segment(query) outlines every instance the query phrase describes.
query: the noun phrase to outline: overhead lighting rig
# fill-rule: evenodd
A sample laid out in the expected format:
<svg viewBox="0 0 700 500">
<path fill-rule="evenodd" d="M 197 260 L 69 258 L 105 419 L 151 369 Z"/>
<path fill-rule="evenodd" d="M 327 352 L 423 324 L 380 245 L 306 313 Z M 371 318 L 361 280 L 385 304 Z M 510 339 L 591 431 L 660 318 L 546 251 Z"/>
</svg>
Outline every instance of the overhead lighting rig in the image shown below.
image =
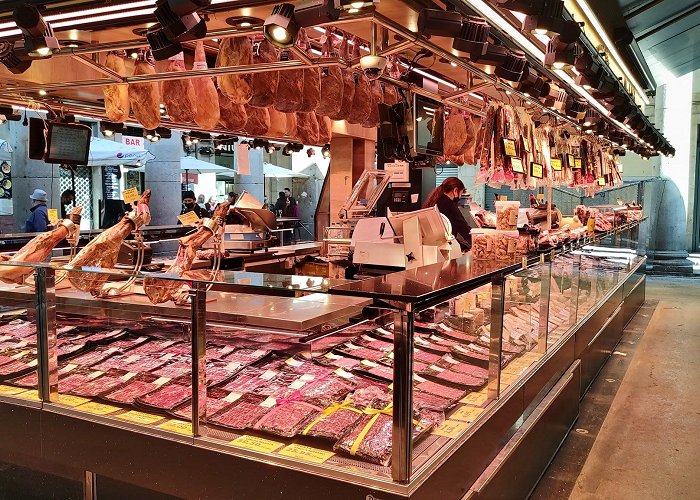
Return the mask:
<svg viewBox="0 0 700 500">
<path fill-rule="evenodd" d="M 274 6 L 271 14 L 265 21 L 263 27 L 263 32 L 265 36 L 272 44 L 282 48 L 288 48 L 293 46 L 296 40 L 300 27 L 294 16 L 294 4 L 285 3 Z"/>
<path fill-rule="evenodd" d="M 24 41 L 24 50 L 27 55 L 33 58 L 46 58 L 51 56 L 55 52 L 60 51 L 60 45 L 50 24 L 44 20 L 38 9 L 34 6 L 29 4 L 21 4 L 16 7 L 13 13 L 13 18 L 17 26 L 22 33 Z"/>
<path fill-rule="evenodd" d="M 502 63 L 495 68 L 495 75 L 512 82 L 521 81 L 525 76 L 524 71 L 529 68 L 525 54 L 520 51 L 509 51 L 506 55 Z"/>
<path fill-rule="evenodd" d="M 550 84 L 531 67 L 529 65 L 523 75 L 523 77 L 516 87 L 517 90 L 530 97 L 539 98 L 547 97 L 550 93 Z"/>
<path fill-rule="evenodd" d="M 200 39 L 206 36 L 207 30 L 206 21 L 199 16 L 198 11 L 207 7 L 211 4 L 211 0 L 157 0 L 154 13 L 160 24 L 160 27 L 169 40 L 176 42 L 190 41 Z"/>
<path fill-rule="evenodd" d="M 101 133 L 106 137 L 112 137 L 118 133 L 124 133 L 125 129 L 125 125 L 122 123 L 118 123 L 107 121 L 101 121 L 99 127 Z"/>
<path fill-rule="evenodd" d="M 21 74 L 28 70 L 32 63 L 31 60 L 27 60 L 25 55 L 23 59 L 23 45 L 18 42 L 0 42 L 0 61 L 12 74 Z"/>
<path fill-rule="evenodd" d="M 581 33 L 581 27 L 577 22 L 563 19 L 564 0 L 539 0 L 539 8 L 535 8 L 533 12 L 527 14 L 522 23 L 522 30 L 533 32 L 540 35 L 546 35 L 553 36 L 557 34 L 561 35 L 564 42 L 571 43 L 577 41 Z"/>
<path fill-rule="evenodd" d="M 587 101 L 584 99 L 575 98 L 571 96 L 568 96 L 566 101 L 565 110 L 565 114 L 569 117 L 576 120 L 580 120 L 584 118 L 586 113 L 587 105 Z"/>
<path fill-rule="evenodd" d="M 579 49 L 578 44 L 564 41 L 561 35 L 553 36 L 548 43 L 544 61 L 545 66 L 556 69 L 567 69 L 574 65 Z"/>
<path fill-rule="evenodd" d="M 146 34 L 146 38 L 149 44 L 153 56 L 155 60 L 160 61 L 168 59 L 182 52 L 182 45 L 178 42 L 171 41 L 164 32 L 163 30 L 156 27 L 155 29 L 150 29 Z M 134 53 L 138 57 L 138 52 L 132 52 L 132 56 Z"/>
<path fill-rule="evenodd" d="M 331 148 L 330 144 L 326 144 L 322 147 L 321 152 L 323 158 L 328 159 L 331 157 Z"/>
</svg>

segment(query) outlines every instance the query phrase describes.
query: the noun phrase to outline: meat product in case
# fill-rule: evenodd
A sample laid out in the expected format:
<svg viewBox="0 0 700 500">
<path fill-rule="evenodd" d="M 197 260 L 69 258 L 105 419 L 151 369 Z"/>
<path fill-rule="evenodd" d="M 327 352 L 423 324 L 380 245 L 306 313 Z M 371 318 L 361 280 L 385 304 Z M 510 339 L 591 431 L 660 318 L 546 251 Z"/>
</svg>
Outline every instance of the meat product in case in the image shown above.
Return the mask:
<svg viewBox="0 0 700 500">
<path fill-rule="evenodd" d="M 451 110 L 444 127 L 444 154 L 447 156 L 456 155 L 461 149 L 465 141 L 467 130 L 466 123 L 462 111 L 455 107 L 454 106 Z"/>
<path fill-rule="evenodd" d="M 304 78 L 304 69 L 292 69 L 279 72 L 277 91 L 274 102 L 274 107 L 279 111 L 288 113 L 300 111 L 303 100 Z M 282 50 L 280 53 L 280 61 L 287 61 L 297 59 L 291 50 Z"/>
<path fill-rule="evenodd" d="M 370 113 L 367 119 L 363 124 L 364 127 L 369 128 L 378 127 L 380 123 L 379 106 L 381 104 L 383 97 L 383 93 L 381 83 L 377 80 L 370 81 L 371 101 Z"/>
<path fill-rule="evenodd" d="M 129 85 L 124 83 L 124 84 L 103 85 L 103 93 L 105 105 L 105 113 L 108 119 L 113 122 L 122 123 L 126 121 L 129 117 L 130 110 L 129 93 Z M 124 77 L 127 77 L 125 61 L 126 53 L 122 51 L 122 53 L 109 52 L 106 58 L 105 67 Z"/>
<path fill-rule="evenodd" d="M 346 403 L 333 405 L 323 410 L 320 416 L 310 420 L 300 434 L 328 439 L 332 441 L 336 441 L 340 439 L 346 431 L 355 425 L 364 415 L 362 410 L 350 406 L 351 401 Z"/>
<path fill-rule="evenodd" d="M 269 107 L 273 105 L 278 86 L 279 72 L 266 72 L 262 73 L 254 73 L 252 76 L 252 97 L 248 105 L 255 107 Z M 263 64 L 276 62 L 279 57 L 277 49 L 266 38 L 261 41 L 253 43 L 253 64 Z"/>
<path fill-rule="evenodd" d="M 196 106 L 199 98 L 201 105 L 205 103 L 201 100 L 204 96 L 197 96 L 191 79 L 169 79 L 162 82 L 163 101 L 166 107 L 167 112 L 171 119 L 177 122 L 184 123 L 189 123 L 194 122 Z M 184 55 L 180 53 L 170 59 L 166 71 L 169 72 L 181 72 L 186 70 L 184 62 Z"/>
<path fill-rule="evenodd" d="M 315 418 L 319 415 L 322 408 L 302 401 L 289 401 L 281 404 L 273 408 L 257 421 L 254 427 L 254 429 L 286 437 L 293 437 L 305 428 L 305 422 Z"/>
<path fill-rule="evenodd" d="M 146 129 L 156 129 L 160 124 L 160 103 L 162 102 L 160 86 L 158 82 L 137 82 L 129 84 L 129 97 L 131 109 L 137 121 Z M 155 74 L 155 67 L 148 61 L 140 59 L 135 62 L 134 76 Z"/>
<path fill-rule="evenodd" d="M 218 100 L 220 108 L 220 114 L 219 123 L 226 129 L 233 132 L 242 131 L 247 121 L 247 112 L 245 106 L 240 104 L 235 104 L 226 96 L 219 91 L 218 96 Z"/>
<path fill-rule="evenodd" d="M 417 384 L 415 389 L 450 400 L 457 401 L 466 395 L 466 391 L 460 389 L 456 389 L 448 386 L 430 381 L 426 381 Z"/>
<path fill-rule="evenodd" d="M 122 387 L 103 395 L 102 397 L 109 401 L 125 404 L 133 404 L 136 399 L 157 390 L 160 386 L 155 384 L 154 381 L 158 379 L 153 376 L 134 378 Z"/>
<path fill-rule="evenodd" d="M 392 438 L 392 415 L 377 413 L 362 416 L 364 417 L 334 445 L 334 450 L 342 451 L 379 465 L 388 466 L 391 460 Z"/>
<path fill-rule="evenodd" d="M 121 378 L 126 374 L 122 371 L 112 371 L 102 374 L 98 371 L 93 373 L 96 377 L 91 379 L 90 381 L 74 387 L 67 391 L 69 394 L 86 397 L 97 397 L 107 392 L 111 391 L 117 387 L 122 385 L 126 382 Z"/>
<path fill-rule="evenodd" d="M 252 43 L 250 39 L 246 37 L 232 37 L 225 38 L 220 42 L 219 52 L 216 63 L 216 67 L 240 66 L 251 65 L 253 61 Z M 252 82 L 252 75 L 248 74 L 229 74 L 217 76 L 217 80 L 218 86 L 222 93 L 228 97 L 233 104 L 247 104 L 251 99 L 253 95 Z"/>
<path fill-rule="evenodd" d="M 191 386 L 183 385 L 175 383 L 171 383 L 164 386 L 159 389 L 137 399 L 136 403 L 146 406 L 162 410 L 171 410 L 183 403 L 191 398 L 192 390 Z"/>
<path fill-rule="evenodd" d="M 302 399 L 307 402 L 315 405 L 324 407 L 329 405 L 333 402 L 343 400 L 348 393 L 353 389 L 353 386 L 343 381 L 338 377 L 333 376 L 325 379 L 316 380 L 305 385 L 299 390 L 299 394 Z"/>
<path fill-rule="evenodd" d="M 201 127 L 205 129 L 212 129 L 216 127 L 220 120 L 220 107 L 218 93 L 212 77 L 192 78 L 192 85 L 196 97 L 194 121 Z M 193 66 L 195 70 L 208 68 L 206 58 L 203 41 L 197 40 L 195 48 L 195 54 Z"/>
<path fill-rule="evenodd" d="M 271 406 L 262 404 L 266 398 L 247 395 L 237 400 L 232 406 L 227 408 L 212 416 L 209 420 L 214 424 L 236 430 L 240 430 L 250 428 L 264 415 L 271 409 Z"/>
</svg>

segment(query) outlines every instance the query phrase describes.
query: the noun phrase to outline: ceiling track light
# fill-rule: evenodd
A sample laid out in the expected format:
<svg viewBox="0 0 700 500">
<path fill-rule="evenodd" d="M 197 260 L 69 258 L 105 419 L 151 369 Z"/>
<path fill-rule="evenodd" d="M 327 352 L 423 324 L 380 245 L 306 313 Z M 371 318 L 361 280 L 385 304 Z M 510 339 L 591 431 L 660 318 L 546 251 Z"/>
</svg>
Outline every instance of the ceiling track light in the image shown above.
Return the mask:
<svg viewBox="0 0 700 500">
<path fill-rule="evenodd" d="M 182 52 L 182 45 L 178 42 L 171 41 L 159 26 L 151 28 L 146 34 L 146 38 L 149 44 L 154 59 L 160 61 L 168 59 Z"/>
<path fill-rule="evenodd" d="M 600 114 L 592 109 L 588 108 L 583 119 L 581 121 L 582 126 L 587 129 L 592 129 L 600 120 Z"/>
<path fill-rule="evenodd" d="M 569 117 L 576 120 L 580 120 L 585 117 L 587 106 L 587 101 L 584 99 L 580 99 L 569 96 L 566 102 L 565 114 Z"/>
<path fill-rule="evenodd" d="M 542 0 L 495 0 L 496 5 L 502 8 L 529 15 L 538 13 L 541 8 Z"/>
<path fill-rule="evenodd" d="M 50 24 L 46 22 L 36 7 L 29 4 L 21 4 L 14 9 L 13 14 L 13 18 L 17 26 L 22 33 L 24 40 L 24 49 L 26 54 L 33 58 L 46 58 L 51 56 L 55 52 L 60 51 L 60 45 Z"/>
<path fill-rule="evenodd" d="M 335 22 L 339 17 L 342 10 L 340 0 L 310 0 L 300 3 L 295 9 L 294 18 L 300 27 L 309 27 L 327 23 Z"/>
<path fill-rule="evenodd" d="M 490 27 L 486 20 L 482 18 L 474 16 L 467 16 L 462 22 L 461 28 L 458 33 L 454 38 L 452 47 L 456 50 L 470 54 L 472 59 L 476 59 L 485 54 L 489 46 L 488 39 L 490 32 Z"/>
<path fill-rule="evenodd" d="M 564 43 L 573 43 L 577 41 L 581 34 L 581 26 L 576 22 L 563 19 L 564 0 L 540 0 L 540 9 L 531 14 L 527 14 L 522 23 L 522 30 L 542 35 L 553 36 L 558 33 Z"/>
<path fill-rule="evenodd" d="M 205 21 L 201 19 L 197 11 L 207 7 L 211 4 L 211 0 L 157 0 L 154 13 L 164 33 L 168 39 L 174 42 L 179 42 L 190 41 L 200 39 L 205 37 L 207 32 L 207 26 Z"/>
<path fill-rule="evenodd" d="M 496 76 L 512 82 L 520 81 L 524 76 L 524 71 L 528 66 L 527 59 L 524 53 L 520 51 L 511 51 L 506 56 L 502 64 L 495 68 L 495 72 Z"/>
<path fill-rule="evenodd" d="M 160 138 L 165 139 L 171 138 L 172 137 L 172 133 L 171 129 L 164 127 L 158 127 L 155 131 Z"/>
<path fill-rule="evenodd" d="M 439 9 L 429 9 L 425 8 L 420 11 L 417 22 L 418 31 L 421 35 L 440 36 L 455 38 L 459 37 L 463 26 L 462 15 L 458 12 L 450 11 L 446 11 Z M 463 52 L 470 52 L 466 50 Z"/>
<path fill-rule="evenodd" d="M 578 73 L 574 83 L 581 86 L 588 90 L 599 86 L 600 82 L 604 75 L 605 71 L 602 65 L 593 58 L 591 54 L 583 50 L 575 59 L 574 66 Z"/>
<path fill-rule="evenodd" d="M 23 53 L 23 45 L 18 43 L 9 42 L 9 41 L 7 42 L 0 42 L 0 61 L 12 74 L 21 74 L 28 70 L 32 63 L 31 60 L 22 57 Z"/>
<path fill-rule="evenodd" d="M 545 66 L 556 69 L 567 69 L 573 66 L 579 51 L 579 47 L 577 43 L 570 44 L 561 40 L 560 35 L 557 35 L 551 38 L 547 46 L 547 50 L 545 54 L 544 62 Z"/>
<path fill-rule="evenodd" d="M 281 48 L 289 48 L 293 46 L 296 40 L 300 27 L 294 16 L 295 8 L 293 4 L 285 3 L 274 6 L 271 14 L 265 21 L 263 27 L 263 33 L 270 43 Z"/>
<path fill-rule="evenodd" d="M 125 125 L 122 123 L 106 121 L 101 121 L 99 127 L 101 133 L 106 137 L 111 137 L 118 133 L 124 133 L 125 129 Z"/>
<path fill-rule="evenodd" d="M 472 53 L 470 58 L 473 63 L 477 64 L 493 66 L 500 66 L 506 59 L 510 52 L 506 47 L 498 45 L 488 44 L 486 50 L 483 54 L 478 54 Z"/>
<path fill-rule="evenodd" d="M 527 70 L 523 74 L 523 78 L 516 87 L 519 91 L 528 96 L 536 98 L 547 97 L 550 93 L 550 86 L 543 77 L 539 76 L 535 70 L 528 66 Z"/>
<path fill-rule="evenodd" d="M 328 159 L 331 157 L 331 148 L 330 144 L 326 144 L 322 147 L 321 152 L 323 158 Z"/>
</svg>

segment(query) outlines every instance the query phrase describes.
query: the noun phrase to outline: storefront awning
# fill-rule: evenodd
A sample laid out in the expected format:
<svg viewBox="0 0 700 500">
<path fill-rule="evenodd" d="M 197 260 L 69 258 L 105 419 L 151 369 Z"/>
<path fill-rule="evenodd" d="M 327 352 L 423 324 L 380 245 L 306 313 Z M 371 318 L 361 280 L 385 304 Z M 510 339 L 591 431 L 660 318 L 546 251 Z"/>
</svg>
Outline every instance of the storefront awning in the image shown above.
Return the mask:
<svg viewBox="0 0 700 500">
<path fill-rule="evenodd" d="M 88 166 L 110 166 L 133 165 L 139 162 L 144 163 L 156 157 L 146 150 L 139 147 L 126 145 L 119 142 L 103 139 L 96 137 L 92 137 L 91 140 L 89 153 Z"/>
<path fill-rule="evenodd" d="M 235 171 L 229 168 L 217 165 L 206 161 L 200 160 L 192 156 L 185 156 L 180 159 L 180 170 L 185 173 L 190 174 L 197 174 L 214 173 L 222 177 L 233 177 Z M 146 171 L 146 167 L 142 166 L 138 168 L 132 169 L 130 171 L 144 172 Z"/>
</svg>

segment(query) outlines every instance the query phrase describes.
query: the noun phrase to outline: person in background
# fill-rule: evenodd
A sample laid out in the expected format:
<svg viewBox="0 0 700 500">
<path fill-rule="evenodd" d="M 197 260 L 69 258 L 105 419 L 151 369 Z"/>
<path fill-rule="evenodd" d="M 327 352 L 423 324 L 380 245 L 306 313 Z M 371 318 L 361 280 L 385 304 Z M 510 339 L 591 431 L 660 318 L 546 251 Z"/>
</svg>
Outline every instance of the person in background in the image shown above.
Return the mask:
<svg viewBox="0 0 700 500">
<path fill-rule="evenodd" d="M 216 198 L 217 197 L 211 196 L 208 201 L 205 205 L 205 208 L 211 217 L 212 216 L 217 205 Z"/>
<path fill-rule="evenodd" d="M 290 188 L 284 188 L 284 192 L 286 197 L 293 200 L 295 199 L 292 196 L 292 194 Z"/>
<path fill-rule="evenodd" d="M 283 214 L 284 217 L 295 218 L 301 218 L 300 208 L 295 199 L 290 197 L 286 201 L 286 205 Z"/>
<path fill-rule="evenodd" d="M 277 216 L 283 213 L 287 205 L 288 199 L 284 190 L 278 193 L 278 198 L 273 206 L 273 210 Z"/>
<path fill-rule="evenodd" d="M 204 210 L 206 210 L 205 203 L 205 196 L 202 194 L 200 194 L 197 199 L 197 205 Z"/>
<path fill-rule="evenodd" d="M 61 204 L 60 211 L 60 215 L 63 220 L 67 217 L 69 206 L 71 208 L 75 207 L 75 190 L 69 189 L 64 191 L 61 195 L 60 204 Z"/>
<path fill-rule="evenodd" d="M 44 232 L 48 229 L 49 223 L 47 203 L 47 193 L 43 190 L 39 189 L 35 189 L 30 198 L 32 201 L 31 213 L 28 218 L 25 225 L 25 232 L 29 233 Z"/>
<path fill-rule="evenodd" d="M 439 212 L 447 217 L 452 226 L 452 231 L 463 252 L 470 250 L 471 244 L 470 227 L 459 209 L 457 204 L 462 196 L 467 191 L 462 181 L 456 177 L 448 177 L 430 193 L 424 205 L 425 209 L 436 205 Z"/>
<path fill-rule="evenodd" d="M 182 198 L 183 206 L 180 215 L 187 213 L 192 211 L 195 212 L 200 219 L 208 216 L 204 209 L 197 204 L 194 192 L 190 190 L 191 191 L 182 191 Z M 181 223 L 178 219 L 178 224 L 182 224 Z"/>
<path fill-rule="evenodd" d="M 233 210 L 229 209 L 228 215 L 227 213 L 226 218 L 225 225 L 238 224 L 244 224 L 245 222 L 240 214 L 239 214 Z M 238 194 L 234 192 L 228 192 L 228 200 L 232 208 L 236 202 L 238 198 Z"/>
</svg>

